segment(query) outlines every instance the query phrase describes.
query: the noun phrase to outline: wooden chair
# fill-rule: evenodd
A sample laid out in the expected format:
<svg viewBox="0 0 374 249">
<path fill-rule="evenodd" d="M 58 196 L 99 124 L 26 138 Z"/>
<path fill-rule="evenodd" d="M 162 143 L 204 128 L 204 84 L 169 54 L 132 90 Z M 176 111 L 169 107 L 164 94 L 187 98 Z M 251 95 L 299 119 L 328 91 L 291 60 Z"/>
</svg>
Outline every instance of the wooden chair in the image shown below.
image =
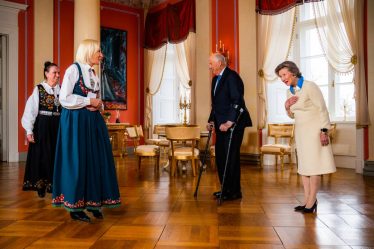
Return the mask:
<svg viewBox="0 0 374 249">
<path fill-rule="evenodd" d="M 200 127 L 196 125 L 191 125 L 187 126 L 166 126 L 166 136 L 169 141 L 170 139 L 171 148 L 169 151 L 169 155 L 171 158 L 172 163 L 171 166 L 171 176 L 175 176 L 176 166 L 178 161 L 191 161 L 192 171 L 194 176 L 196 176 L 197 168 L 199 157 L 199 150 L 197 147 L 197 143 L 200 138 Z M 181 144 L 175 145 L 179 142 L 182 142 L 182 146 Z"/>
<path fill-rule="evenodd" d="M 159 136 L 161 134 L 165 134 L 166 125 L 154 125 L 154 128 L 153 133 L 159 137 L 155 138 L 146 139 L 145 142 L 147 144 L 152 144 L 157 145 L 164 148 L 168 148 L 170 145 L 170 141 L 167 139 Z"/>
<path fill-rule="evenodd" d="M 275 155 L 276 161 L 276 166 L 278 163 L 278 156 L 280 157 L 282 170 L 284 166 L 284 157 L 286 154 L 291 162 L 292 145 L 294 136 L 294 124 L 268 124 L 268 137 L 273 137 L 275 141 L 271 144 L 267 144 L 263 145 L 260 149 L 260 158 L 261 168 L 263 165 L 263 156 L 266 154 L 270 154 Z M 279 143 L 279 139 L 283 138 L 284 138 L 289 142 L 284 144 Z"/>
<path fill-rule="evenodd" d="M 328 131 L 330 142 L 332 145 L 336 136 L 336 123 L 331 123 L 330 126 L 329 133 Z"/>
<path fill-rule="evenodd" d="M 156 158 L 155 171 L 159 171 L 160 154 L 160 150 L 159 146 L 155 145 L 139 145 L 140 138 L 144 136 L 143 134 L 142 127 L 140 126 L 129 126 L 131 127 L 126 127 L 127 135 L 134 143 L 134 153 L 137 157 L 138 163 L 138 169 L 140 173 L 141 159 L 143 157 L 152 157 Z"/>
</svg>

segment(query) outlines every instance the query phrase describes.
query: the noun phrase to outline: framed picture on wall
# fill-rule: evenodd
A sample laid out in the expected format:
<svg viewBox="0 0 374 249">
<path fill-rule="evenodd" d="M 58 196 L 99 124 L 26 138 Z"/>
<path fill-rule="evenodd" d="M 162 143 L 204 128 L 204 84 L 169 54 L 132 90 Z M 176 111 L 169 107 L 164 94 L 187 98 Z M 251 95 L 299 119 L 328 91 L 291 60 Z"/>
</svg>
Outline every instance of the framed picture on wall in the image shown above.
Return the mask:
<svg viewBox="0 0 374 249">
<path fill-rule="evenodd" d="M 109 110 L 127 110 L 127 31 L 120 30 L 111 28 L 101 27 L 101 50 L 105 56 L 101 64 L 101 97 L 104 103 L 104 109 Z"/>
</svg>

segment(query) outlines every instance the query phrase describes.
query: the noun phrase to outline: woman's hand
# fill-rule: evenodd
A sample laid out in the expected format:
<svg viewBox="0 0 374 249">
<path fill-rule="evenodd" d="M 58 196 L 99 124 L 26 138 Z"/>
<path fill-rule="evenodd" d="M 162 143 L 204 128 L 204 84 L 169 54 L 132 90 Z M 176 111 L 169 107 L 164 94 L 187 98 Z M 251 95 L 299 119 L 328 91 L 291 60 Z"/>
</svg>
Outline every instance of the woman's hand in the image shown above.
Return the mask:
<svg viewBox="0 0 374 249">
<path fill-rule="evenodd" d="M 93 111 L 98 111 L 99 109 L 100 108 L 96 108 L 90 105 L 91 106 L 86 106 L 86 110 L 87 109 L 90 111 L 95 112 Z"/>
<path fill-rule="evenodd" d="M 206 126 L 207 130 L 209 131 L 213 130 L 214 126 L 214 122 L 209 122 Z"/>
<path fill-rule="evenodd" d="M 95 107 L 97 109 L 99 109 L 103 103 L 101 99 L 94 98 L 90 98 L 90 106 Z"/>
<path fill-rule="evenodd" d="M 295 104 L 298 100 L 299 97 L 297 96 L 294 96 L 290 97 L 290 98 L 286 100 L 285 104 L 285 108 L 287 111 L 290 110 L 290 107 Z"/>
<path fill-rule="evenodd" d="M 329 138 L 328 133 L 324 132 L 322 132 L 320 133 L 320 137 L 321 145 L 323 146 L 327 146 L 329 143 Z"/>
<path fill-rule="evenodd" d="M 226 123 L 221 124 L 219 128 L 221 132 L 222 131 L 225 132 L 229 129 L 231 128 L 231 126 L 235 123 L 231 121 L 227 121 Z"/>
<path fill-rule="evenodd" d="M 35 143 L 35 140 L 33 134 L 28 134 L 27 137 L 28 142 L 31 143 Z"/>
</svg>

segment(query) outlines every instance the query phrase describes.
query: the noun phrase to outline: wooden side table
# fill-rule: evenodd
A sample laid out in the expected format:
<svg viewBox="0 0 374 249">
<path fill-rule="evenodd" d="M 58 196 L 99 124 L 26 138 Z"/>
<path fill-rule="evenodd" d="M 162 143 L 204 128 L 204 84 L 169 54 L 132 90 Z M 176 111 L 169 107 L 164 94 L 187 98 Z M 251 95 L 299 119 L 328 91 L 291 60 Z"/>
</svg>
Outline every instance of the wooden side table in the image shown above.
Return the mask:
<svg viewBox="0 0 374 249">
<path fill-rule="evenodd" d="M 107 123 L 107 125 L 109 136 L 111 141 L 113 156 L 126 156 L 127 154 L 127 144 L 126 127 L 130 126 L 130 124 L 128 123 Z"/>
</svg>

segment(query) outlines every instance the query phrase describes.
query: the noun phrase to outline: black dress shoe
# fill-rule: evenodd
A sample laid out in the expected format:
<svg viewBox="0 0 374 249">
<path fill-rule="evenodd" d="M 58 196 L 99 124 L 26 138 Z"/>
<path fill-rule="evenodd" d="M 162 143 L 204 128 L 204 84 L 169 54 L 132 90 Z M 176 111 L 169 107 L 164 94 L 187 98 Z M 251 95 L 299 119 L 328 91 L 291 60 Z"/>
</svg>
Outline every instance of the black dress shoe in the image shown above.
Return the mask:
<svg viewBox="0 0 374 249">
<path fill-rule="evenodd" d="M 73 220 L 77 220 L 90 223 L 90 219 L 86 214 L 86 213 L 82 211 L 77 211 L 79 212 L 70 212 L 70 215 Z"/>
<path fill-rule="evenodd" d="M 216 191 L 218 192 L 214 192 L 213 195 L 215 197 L 219 197 L 221 195 L 221 191 Z"/>
<path fill-rule="evenodd" d="M 87 209 L 87 211 L 91 212 L 95 218 L 99 219 L 103 219 L 103 216 L 100 210 Z"/>
<path fill-rule="evenodd" d="M 301 206 L 298 206 L 294 207 L 294 211 L 298 212 L 302 212 L 305 208 L 305 205 Z"/>
<path fill-rule="evenodd" d="M 224 200 L 234 200 L 241 199 L 242 197 L 242 195 L 240 191 L 239 193 L 229 194 L 223 195 L 222 198 Z"/>
</svg>

